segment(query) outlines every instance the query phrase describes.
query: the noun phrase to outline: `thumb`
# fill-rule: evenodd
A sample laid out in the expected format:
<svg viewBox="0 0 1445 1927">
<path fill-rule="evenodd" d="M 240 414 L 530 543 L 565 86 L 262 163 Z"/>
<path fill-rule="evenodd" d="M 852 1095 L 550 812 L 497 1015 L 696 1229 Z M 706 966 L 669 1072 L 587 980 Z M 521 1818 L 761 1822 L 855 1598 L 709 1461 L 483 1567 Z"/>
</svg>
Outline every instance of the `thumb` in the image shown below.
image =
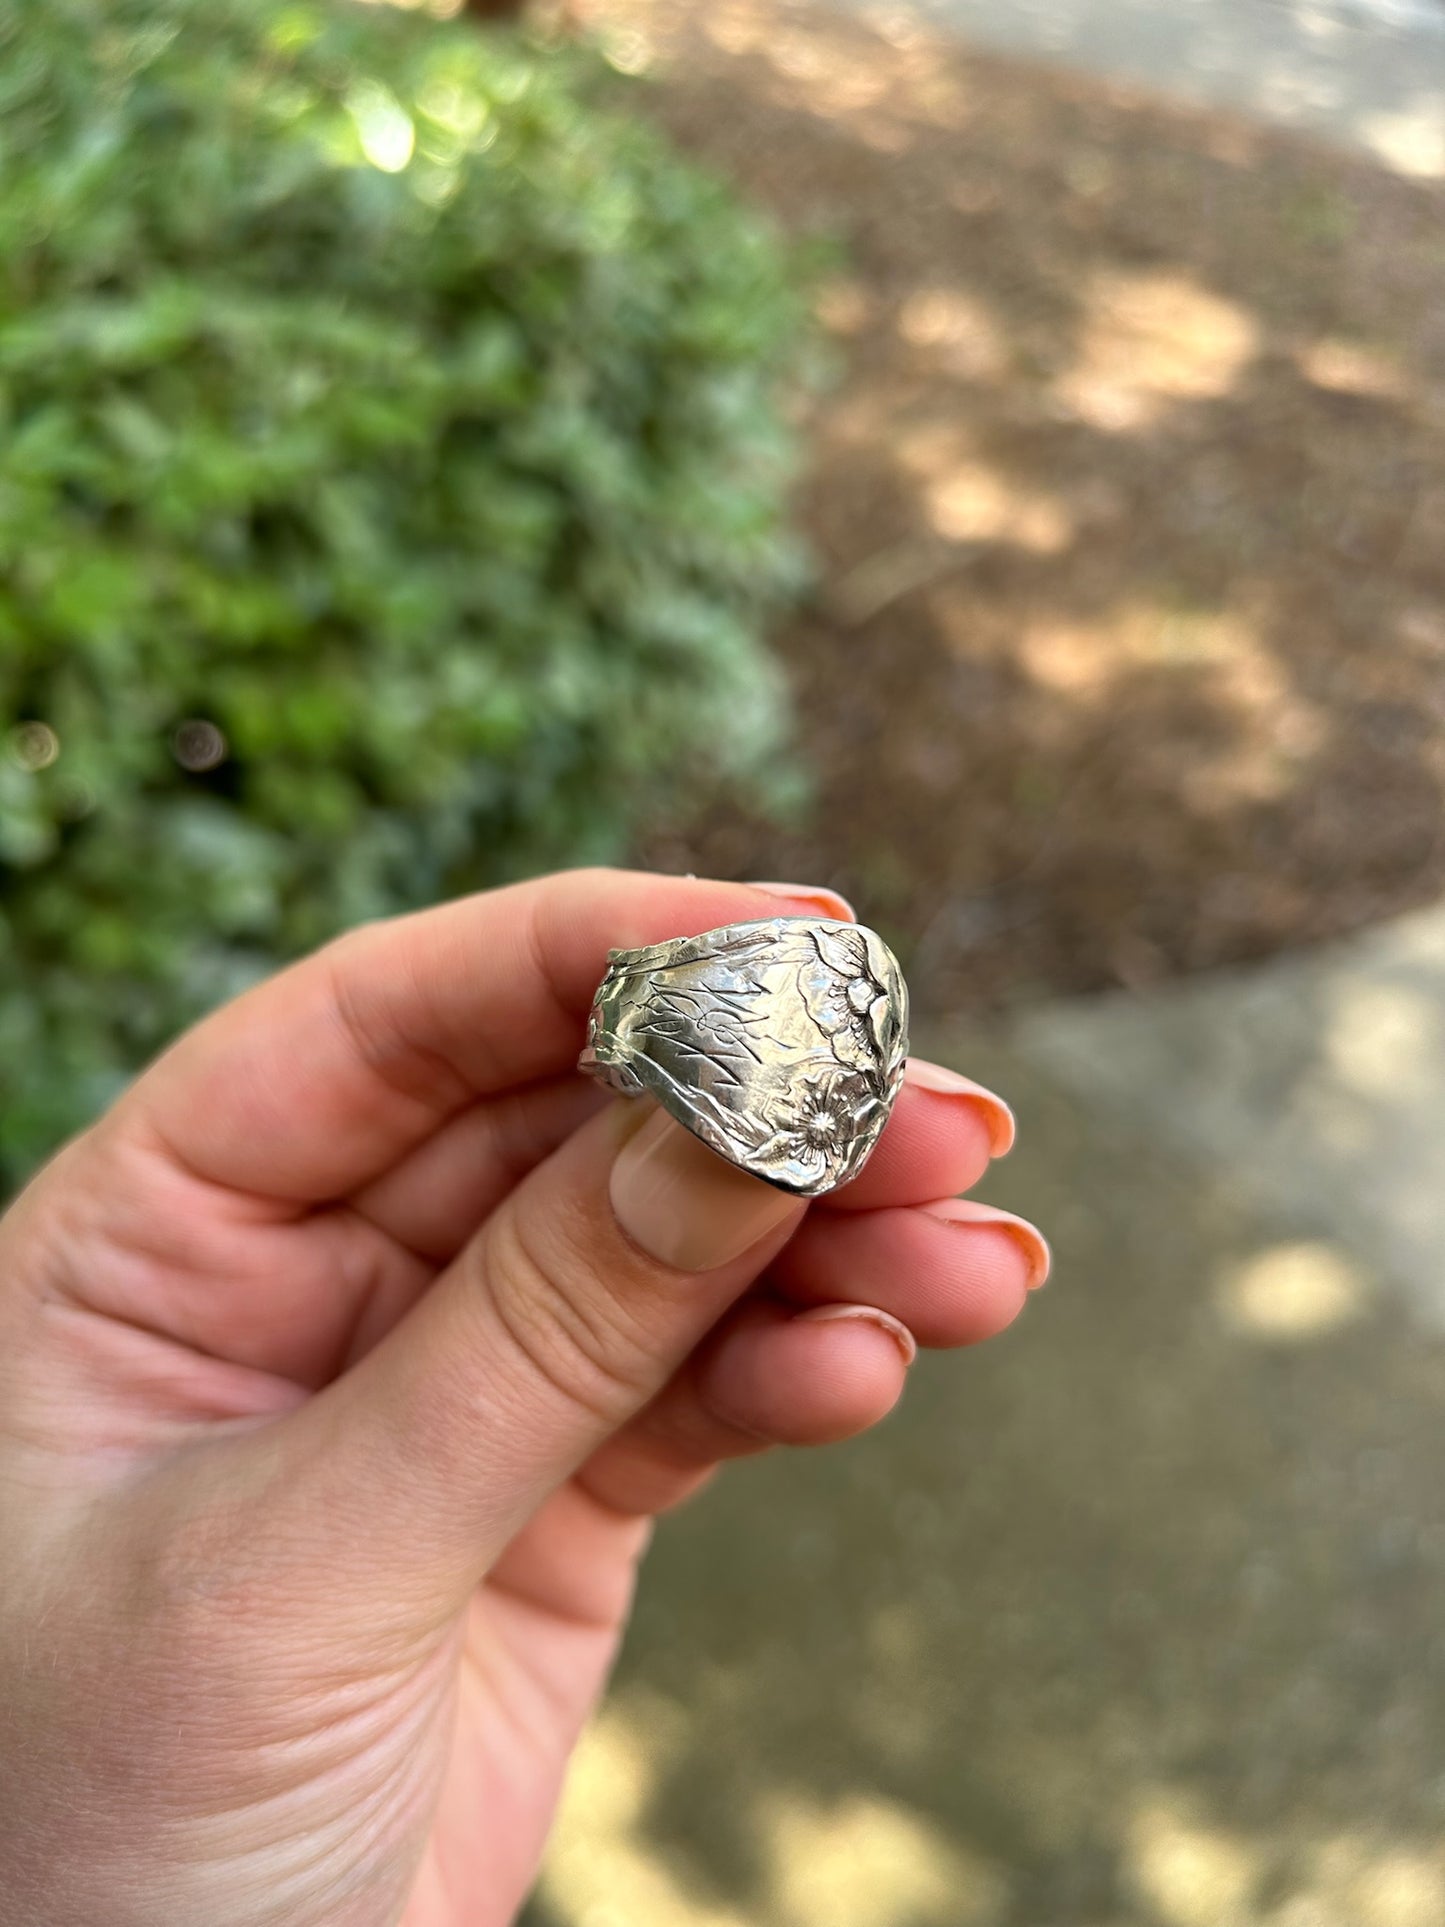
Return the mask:
<svg viewBox="0 0 1445 1927">
<path fill-rule="evenodd" d="M 312 1517 L 325 1519 L 330 1569 L 356 1559 L 360 1586 L 407 1575 L 435 1599 L 464 1598 L 541 1501 L 658 1392 L 718 1318 L 770 1262 L 803 1217 L 806 1203 L 733 1167 L 654 1104 L 619 1100 L 583 1127 L 514 1190 L 413 1311 L 357 1366 L 288 1419 L 287 1489 Z"/>
</svg>

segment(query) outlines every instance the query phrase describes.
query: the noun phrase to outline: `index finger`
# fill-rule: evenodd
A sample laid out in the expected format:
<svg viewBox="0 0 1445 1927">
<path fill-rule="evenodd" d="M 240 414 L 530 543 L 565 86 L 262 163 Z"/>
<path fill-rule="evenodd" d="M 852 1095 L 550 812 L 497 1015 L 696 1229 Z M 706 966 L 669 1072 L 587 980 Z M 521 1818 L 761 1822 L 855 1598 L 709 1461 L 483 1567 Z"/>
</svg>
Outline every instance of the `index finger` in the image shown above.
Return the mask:
<svg viewBox="0 0 1445 1927">
<path fill-rule="evenodd" d="M 779 913 L 852 917 L 845 902 L 828 890 L 720 882 L 591 868 L 540 878 L 357 929 L 240 997 L 182 1036 L 137 1082 L 118 1107 L 118 1121 L 143 1123 L 189 1172 L 235 1189 L 296 1203 L 341 1197 L 386 1170 L 463 1107 L 481 1097 L 571 1068 L 581 1047 L 583 1026 L 610 947 L 633 947 Z"/>
</svg>

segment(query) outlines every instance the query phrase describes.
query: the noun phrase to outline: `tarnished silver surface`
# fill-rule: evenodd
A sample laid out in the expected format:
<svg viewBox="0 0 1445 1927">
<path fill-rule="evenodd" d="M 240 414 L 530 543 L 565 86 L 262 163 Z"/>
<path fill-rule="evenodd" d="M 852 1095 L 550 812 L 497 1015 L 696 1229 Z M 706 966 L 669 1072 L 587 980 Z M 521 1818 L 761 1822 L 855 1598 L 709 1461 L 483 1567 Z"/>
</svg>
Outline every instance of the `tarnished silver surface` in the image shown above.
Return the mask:
<svg viewBox="0 0 1445 1927">
<path fill-rule="evenodd" d="M 650 1094 L 716 1152 L 757 1176 L 801 1196 L 824 1194 L 856 1175 L 876 1144 L 902 1080 L 908 1044 L 908 997 L 900 966 L 883 940 L 863 926 L 827 919 L 780 917 L 734 925 L 636 950 L 613 950 L 594 1002 L 580 1067 L 627 1095 Z"/>
</svg>

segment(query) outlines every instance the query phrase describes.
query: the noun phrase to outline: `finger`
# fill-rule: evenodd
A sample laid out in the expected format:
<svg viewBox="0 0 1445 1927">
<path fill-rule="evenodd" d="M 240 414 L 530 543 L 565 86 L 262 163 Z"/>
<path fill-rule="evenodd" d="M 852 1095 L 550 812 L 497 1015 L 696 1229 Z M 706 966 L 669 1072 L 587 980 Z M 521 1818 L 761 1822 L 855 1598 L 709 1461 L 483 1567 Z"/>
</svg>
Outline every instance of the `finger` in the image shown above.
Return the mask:
<svg viewBox="0 0 1445 1927">
<path fill-rule="evenodd" d="M 812 1213 L 771 1270 L 775 1289 L 799 1305 L 857 1302 L 884 1309 L 905 1324 L 922 1346 L 947 1347 L 975 1343 L 1000 1333 L 1020 1312 L 1031 1288 L 1043 1282 L 1049 1268 L 1048 1246 L 1036 1228 L 1017 1217 L 972 1200 L 946 1199 L 921 1208 L 894 1208 L 859 1214 Z"/>
<path fill-rule="evenodd" d="M 610 1102 L 607 1091 L 594 1080 L 574 1073 L 525 1086 L 498 1098 L 484 1099 L 456 1115 L 386 1172 L 357 1191 L 350 1200 L 351 1209 L 399 1243 L 436 1264 L 448 1262 L 473 1235 L 487 1215 L 515 1185 L 576 1129 Z"/>
<path fill-rule="evenodd" d="M 398 1166 L 340 1205 L 308 1214 L 296 1224 L 252 1226 L 246 1244 L 249 1264 L 238 1267 L 223 1234 L 200 1291 L 168 1296 L 166 1334 L 217 1356 L 282 1374 L 297 1383 L 317 1388 L 366 1355 L 414 1305 L 502 1198 L 573 1131 L 611 1101 L 602 1086 L 575 1074 L 477 1103 L 444 1126 Z M 144 1229 L 155 1258 L 171 1256 L 155 1247 L 189 1220 L 185 1209 L 157 1215 L 153 1199 L 113 1185 L 106 1188 L 124 1217 L 111 1223 L 112 1241 L 133 1247 Z M 194 1271 L 198 1254 L 194 1234 L 186 1234 L 182 1250 Z M 133 1303 L 107 1306 L 117 1316 L 138 1317 Z M 175 1173 L 181 1186 L 195 1181 Z"/>
<path fill-rule="evenodd" d="M 133 1086 L 120 1105 L 126 1123 L 146 1129 L 194 1173 L 237 1190 L 295 1202 L 337 1198 L 371 1181 L 476 1098 L 556 1074 L 574 1064 L 583 1040 L 584 1020 L 611 946 L 632 947 L 771 914 L 849 914 L 832 892 L 722 883 L 608 870 L 584 870 L 546 877 L 357 930 L 234 1001 L 183 1037 Z"/>
<path fill-rule="evenodd" d="M 575 1076 L 555 1079 L 468 1108 L 352 1200 L 354 1209 L 409 1250 L 438 1263 L 449 1262 L 507 1190 L 579 1124 L 610 1100 L 594 1081 Z M 965 1189 L 981 1176 L 992 1152 L 1011 1146 L 1014 1128 L 1011 1111 L 999 1098 L 963 1076 L 920 1060 L 909 1060 L 908 1077 L 883 1140 L 862 1176 L 822 1203 L 853 1217 L 883 1206 L 931 1202 L 947 1191 Z M 404 1307 L 394 1293 L 376 1300 L 364 1331 L 371 1343 Z M 853 1290 L 867 1297 L 867 1279 L 853 1279 Z"/>
<path fill-rule="evenodd" d="M 420 1577 L 446 1602 L 462 1599 L 543 1498 L 657 1395 L 720 1317 L 774 1259 L 806 1209 L 802 1202 L 723 1161 L 656 1107 L 618 1102 L 579 1130 L 520 1183 L 406 1318 L 356 1367 L 275 1428 L 267 1450 L 283 1455 L 273 1495 L 280 1530 L 295 1530 L 303 1518 L 325 1535 L 328 1568 L 339 1583 L 414 1599 Z"/>
<path fill-rule="evenodd" d="M 885 1206 L 918 1204 L 966 1190 L 980 1179 L 992 1158 L 1006 1154 L 1014 1139 L 1014 1119 L 1004 1101 L 966 1077 L 923 1060 L 910 1059 L 891 1117 L 861 1174 L 825 1199 L 826 1208 L 839 1211 L 873 1210 Z"/>
<path fill-rule="evenodd" d="M 440 1263 L 451 1259 L 506 1189 L 608 1098 L 595 1082 L 573 1075 L 529 1086 L 517 1093 L 468 1107 L 351 1200 L 358 1210 L 406 1246 Z M 906 1081 L 879 1146 L 860 1177 L 820 1203 L 846 1212 L 924 1202 L 969 1188 L 1012 1140 L 1013 1118 L 1004 1102 L 966 1078 L 919 1060 L 910 1060 Z"/>
<path fill-rule="evenodd" d="M 445 1125 L 391 1171 L 355 1196 L 353 1208 L 409 1251 L 438 1264 L 449 1262 L 511 1186 L 609 1098 L 593 1081 L 574 1076 L 551 1080 L 473 1106 Z M 907 1080 L 878 1151 L 860 1179 L 822 1203 L 836 1206 L 844 1219 L 868 1217 L 868 1197 L 878 1206 L 932 1202 L 948 1189 L 962 1190 L 977 1180 L 988 1162 L 990 1149 L 1012 1143 L 1013 1119 L 1005 1104 L 969 1079 L 919 1060 L 910 1060 Z M 928 1344 L 966 1342 L 989 1333 L 988 1317 L 1011 1302 L 1007 1251 L 959 1302 L 963 1338 L 928 1338 Z M 409 1306 L 404 1291 L 372 1289 L 348 1357 L 358 1358 Z M 896 1285 L 897 1267 L 871 1265 L 853 1273 L 845 1257 L 837 1268 L 848 1289 L 836 1295 L 868 1297 L 879 1272 Z M 930 1268 L 912 1245 L 905 1254 L 924 1292 L 930 1288 Z M 829 1296 L 826 1268 L 812 1297 L 819 1302 Z M 878 1245 L 875 1226 L 859 1247 L 871 1255 Z M 947 1295 L 948 1283 L 932 1277 L 931 1287 Z"/>
<path fill-rule="evenodd" d="M 128 1272 L 101 1267 L 93 1271 L 92 1297 L 113 1315 L 150 1326 L 216 1357 L 280 1374 L 295 1383 L 317 1388 L 365 1355 L 411 1308 L 502 1197 L 573 1130 L 609 1101 L 601 1086 L 573 1074 L 472 1106 L 381 1179 L 344 1204 L 307 1214 L 296 1223 L 250 1225 L 243 1241 L 223 1222 L 208 1240 L 197 1236 L 195 1200 L 183 1194 L 196 1181 L 183 1172 L 170 1173 L 170 1191 L 116 1183 L 97 1185 L 97 1200 L 109 1213 L 99 1245 L 147 1252 L 146 1281 L 182 1265 L 203 1288 L 163 1293 L 159 1304 L 112 1296 L 132 1282 Z"/>
<path fill-rule="evenodd" d="M 702 1485 L 720 1462 L 764 1451 L 773 1445 L 822 1445 L 855 1436 L 880 1421 L 896 1405 L 917 1347 L 907 1329 L 887 1313 L 857 1304 L 819 1306 L 802 1312 L 767 1298 L 749 1298 L 656 1400 L 580 1469 L 577 1483 L 603 1504 L 623 1514 L 656 1514 L 681 1503 Z"/>
<path fill-rule="evenodd" d="M 210 1382 L 235 1382 L 235 1372 L 270 1374 L 294 1387 L 324 1384 L 425 1290 L 437 1268 L 344 1206 L 283 1214 L 231 1197 L 219 1206 L 215 1188 L 117 1126 L 112 1113 L 64 1149 L 21 1201 L 36 1226 L 28 1242 L 38 1254 L 61 1252 L 63 1263 L 45 1260 L 16 1274 L 31 1294 L 72 1304 L 93 1320 L 178 1347 L 209 1362 L 189 1372 L 198 1398 Z M 68 1368 L 89 1370 L 81 1349 L 55 1320 L 45 1323 Z M 184 1354 L 169 1352 L 173 1363 L 186 1376 Z M 266 1391 L 252 1380 L 257 1397 L 266 1402 Z M 118 1382 L 104 1396 L 122 1395 Z"/>
<path fill-rule="evenodd" d="M 618 1628 L 625 1620 L 633 1593 L 636 1570 L 652 1535 L 644 1515 L 626 1514 L 595 1499 L 578 1480 L 569 1480 L 550 1495 L 487 1573 L 487 1590 L 498 1589 L 539 1612 L 549 1614 L 575 1628 Z"/>
</svg>

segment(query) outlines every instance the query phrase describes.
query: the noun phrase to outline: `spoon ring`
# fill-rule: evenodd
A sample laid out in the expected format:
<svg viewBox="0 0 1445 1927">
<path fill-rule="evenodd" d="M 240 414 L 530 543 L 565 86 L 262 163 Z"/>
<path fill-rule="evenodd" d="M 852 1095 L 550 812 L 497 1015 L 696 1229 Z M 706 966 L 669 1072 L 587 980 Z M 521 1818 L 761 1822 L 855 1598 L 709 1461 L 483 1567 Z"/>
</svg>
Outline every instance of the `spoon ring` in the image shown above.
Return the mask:
<svg viewBox="0 0 1445 1927">
<path fill-rule="evenodd" d="M 713 1150 L 744 1170 L 798 1196 L 818 1197 L 855 1177 L 878 1141 L 902 1082 L 908 1046 L 908 994 L 898 961 L 878 934 L 859 924 L 808 917 L 778 917 L 735 924 L 638 949 L 612 950 L 591 1011 L 580 1068 L 627 1096 L 650 1095 Z"/>
</svg>

